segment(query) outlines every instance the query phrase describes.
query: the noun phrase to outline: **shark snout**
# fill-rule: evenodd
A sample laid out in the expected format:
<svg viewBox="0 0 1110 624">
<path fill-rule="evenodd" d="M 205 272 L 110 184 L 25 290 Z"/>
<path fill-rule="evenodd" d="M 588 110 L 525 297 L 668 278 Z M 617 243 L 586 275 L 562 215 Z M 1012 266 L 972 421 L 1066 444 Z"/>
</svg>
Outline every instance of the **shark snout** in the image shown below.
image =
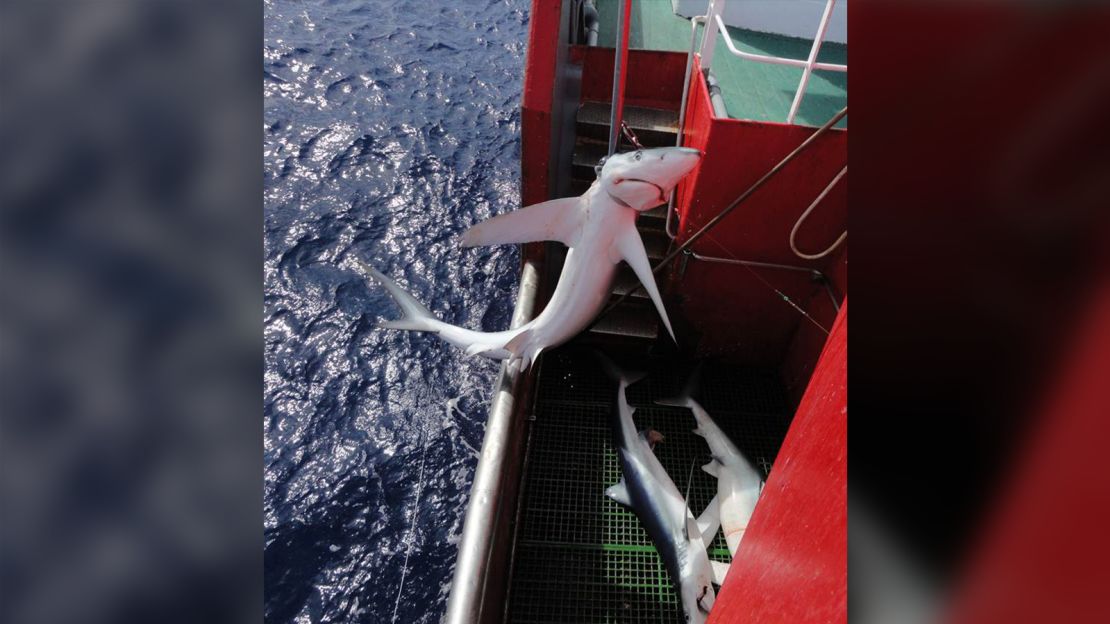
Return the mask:
<svg viewBox="0 0 1110 624">
<path fill-rule="evenodd" d="M 660 153 L 659 167 L 657 176 L 659 184 L 665 188 L 671 188 L 696 167 L 703 156 L 702 152 L 698 149 L 686 147 L 661 148 Z"/>
<path fill-rule="evenodd" d="M 686 147 L 661 148 L 659 156 L 660 160 L 667 160 L 669 156 L 670 160 L 680 159 L 692 159 L 695 161 L 702 157 L 702 152 L 698 149 Z"/>
</svg>

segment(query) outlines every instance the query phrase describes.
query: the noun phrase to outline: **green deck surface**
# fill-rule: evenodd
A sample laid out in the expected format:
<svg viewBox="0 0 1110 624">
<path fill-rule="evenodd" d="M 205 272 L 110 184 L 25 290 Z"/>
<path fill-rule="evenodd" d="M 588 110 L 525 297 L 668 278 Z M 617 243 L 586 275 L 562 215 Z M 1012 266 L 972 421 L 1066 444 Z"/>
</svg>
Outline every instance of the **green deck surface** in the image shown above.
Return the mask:
<svg viewBox="0 0 1110 624">
<path fill-rule="evenodd" d="M 735 57 L 727 48 L 722 35 L 718 36 L 711 70 L 720 83 L 723 96 L 730 118 L 764 121 L 785 122 L 803 69 L 756 62 Z M 633 0 L 629 45 L 633 49 L 667 50 L 685 52 L 689 50 L 691 33 L 690 20 L 673 14 L 671 0 Z M 810 80 L 795 122 L 802 125 L 820 126 L 847 104 L 847 74 L 842 72 L 815 71 Z M 743 51 L 787 58 L 806 59 L 813 40 L 776 35 L 729 27 L 729 33 L 736 46 Z M 597 0 L 600 23 L 598 45 L 605 47 L 614 47 L 618 0 Z M 847 64 L 847 45 L 824 42 L 818 57 L 819 62 Z M 836 125 L 842 128 L 848 126 L 846 118 Z"/>
<path fill-rule="evenodd" d="M 512 624 L 648 622 L 681 624 L 683 619 L 672 582 L 650 537 L 634 513 L 604 496 L 605 489 L 621 480 L 620 462 L 611 442 L 610 418 L 618 387 L 606 377 L 591 350 L 565 347 L 545 354 L 540 366 L 534 416 L 525 471 L 521 522 L 517 530 L 508 619 Z M 775 371 L 733 369 L 711 363 L 703 368 L 700 396 L 704 406 L 738 446 L 761 470 L 769 471 L 790 422 L 785 396 Z M 690 491 L 691 509 L 700 514 L 716 493 L 716 480 L 697 468 L 710 460 L 707 443 L 692 432 L 696 423 L 689 409 L 657 406 L 654 399 L 676 395 L 688 379 L 689 365 L 664 358 L 639 358 L 635 363 L 651 375 L 628 389 L 627 400 L 636 408 L 634 419 L 639 428 L 653 428 L 665 436 L 654 452 L 678 488 L 684 488 L 694 466 Z M 725 563 L 731 560 L 721 531 L 708 551 L 711 558 Z"/>
</svg>

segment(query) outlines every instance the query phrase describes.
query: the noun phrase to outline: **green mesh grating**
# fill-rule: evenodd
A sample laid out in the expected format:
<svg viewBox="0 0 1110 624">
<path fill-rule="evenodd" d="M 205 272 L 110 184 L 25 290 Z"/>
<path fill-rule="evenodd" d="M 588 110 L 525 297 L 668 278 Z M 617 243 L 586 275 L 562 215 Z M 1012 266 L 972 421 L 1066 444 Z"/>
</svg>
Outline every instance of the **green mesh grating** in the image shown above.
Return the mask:
<svg viewBox="0 0 1110 624">
<path fill-rule="evenodd" d="M 613 622 L 682 622 L 682 617 L 669 575 L 637 516 L 604 496 L 604 489 L 621 479 L 619 461 L 613 448 L 608 421 L 617 386 L 606 377 L 590 352 L 565 349 L 545 355 L 540 373 L 530 451 L 524 485 L 522 521 L 518 531 L 510 603 L 511 623 Z M 703 368 L 699 400 L 747 455 L 768 471 L 788 426 L 785 395 L 773 371 L 724 369 L 710 365 Z M 698 467 L 710 460 L 704 440 L 692 433 L 695 422 L 689 410 L 654 405 L 653 399 L 675 395 L 686 382 L 689 366 L 642 358 L 635 362 L 652 374 L 629 389 L 629 403 L 636 407 L 635 418 L 638 428 L 652 427 L 666 437 L 655 449 L 657 456 L 680 489 L 684 489 L 692 462 Z M 696 467 L 691 488 L 691 507 L 697 515 L 716 493 L 716 481 Z M 709 553 L 714 560 L 730 561 L 723 535 L 720 531 Z"/>
</svg>

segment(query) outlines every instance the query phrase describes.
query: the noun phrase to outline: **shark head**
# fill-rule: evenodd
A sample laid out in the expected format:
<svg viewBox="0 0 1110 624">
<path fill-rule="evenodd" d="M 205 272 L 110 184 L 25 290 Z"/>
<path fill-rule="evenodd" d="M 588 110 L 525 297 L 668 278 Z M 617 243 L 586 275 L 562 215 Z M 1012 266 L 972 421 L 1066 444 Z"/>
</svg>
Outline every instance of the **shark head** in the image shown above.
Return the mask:
<svg viewBox="0 0 1110 624">
<path fill-rule="evenodd" d="M 620 203 L 639 211 L 645 211 L 667 202 L 671 191 L 699 162 L 702 154 L 699 150 L 685 147 L 665 147 L 638 150 L 614 155 L 603 160 L 598 166 L 598 178 L 603 190 Z"/>
<path fill-rule="evenodd" d="M 690 624 L 701 624 L 706 622 L 709 613 L 715 602 L 715 592 L 713 588 L 713 571 L 706 553 L 700 539 L 696 538 L 690 545 L 690 557 L 684 562 L 679 591 L 686 622 Z"/>
</svg>

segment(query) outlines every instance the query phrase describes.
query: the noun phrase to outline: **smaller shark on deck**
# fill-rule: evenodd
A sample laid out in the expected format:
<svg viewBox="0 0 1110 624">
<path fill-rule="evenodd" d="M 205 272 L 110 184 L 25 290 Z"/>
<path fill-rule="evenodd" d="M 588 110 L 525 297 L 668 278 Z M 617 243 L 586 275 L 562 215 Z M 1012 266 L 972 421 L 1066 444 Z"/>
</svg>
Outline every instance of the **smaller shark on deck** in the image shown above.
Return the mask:
<svg viewBox="0 0 1110 624">
<path fill-rule="evenodd" d="M 626 388 L 643 376 L 623 372 L 602 355 L 597 354 L 607 372 L 619 385 L 611 422 L 622 473 L 622 480 L 605 491 L 606 495 L 615 501 L 632 509 L 645 527 L 664 562 L 678 591 L 686 622 L 700 624 L 705 622 L 715 600 L 714 583 L 720 585 L 727 570 L 727 564 L 710 561 L 706 551 L 719 529 L 716 500 L 712 501 L 702 516 L 695 520 L 686 501 L 653 452 L 654 444 L 662 440 L 662 436 L 651 429 L 637 432 L 632 418 L 633 412 L 626 399 Z"/>
<path fill-rule="evenodd" d="M 700 369 L 700 363 L 688 381 L 682 395 L 676 398 L 656 400 L 656 404 L 689 408 L 693 413 L 698 425 L 694 432 L 706 440 L 713 459 L 701 469 L 718 479 L 718 494 L 713 503 L 719 503 L 719 517 L 730 554 L 734 556 L 742 539 L 759 498 L 763 485 L 761 473 L 753 466 L 698 402 L 691 396 L 697 385 Z"/>
<path fill-rule="evenodd" d="M 536 318 L 518 328 L 499 332 L 478 332 L 448 324 L 434 317 L 422 304 L 385 275 L 362 262 L 362 269 L 385 288 L 403 311 L 403 318 L 381 323 L 381 327 L 433 333 L 445 341 L 465 350 L 468 355 L 479 355 L 495 359 L 521 360 L 521 370 L 526 369 L 543 351 L 568 341 L 590 324 L 608 299 L 618 263 L 625 260 L 645 287 L 672 339 L 674 334 L 660 296 L 644 246 L 635 225 L 638 214 L 666 202 L 671 190 L 699 163 L 701 152 L 690 147 L 651 148 L 613 155 L 599 164 L 599 177 L 582 196 L 552 200 L 493 217 L 470 228 L 463 236 L 464 246 L 511 244 L 541 241 L 560 241 L 569 248 L 559 280 L 549 303 Z"/>
</svg>

